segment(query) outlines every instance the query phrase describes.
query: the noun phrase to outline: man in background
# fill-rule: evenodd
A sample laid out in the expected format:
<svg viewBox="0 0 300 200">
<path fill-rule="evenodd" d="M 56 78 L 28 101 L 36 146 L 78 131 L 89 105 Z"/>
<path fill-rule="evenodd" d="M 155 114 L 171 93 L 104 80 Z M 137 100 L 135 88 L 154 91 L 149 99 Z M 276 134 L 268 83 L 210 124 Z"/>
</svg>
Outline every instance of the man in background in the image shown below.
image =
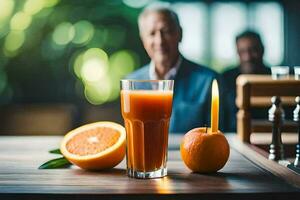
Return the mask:
<svg viewBox="0 0 300 200">
<path fill-rule="evenodd" d="M 256 32 L 250 31 L 246 31 L 236 36 L 236 46 L 240 64 L 236 67 L 224 72 L 222 75 L 222 82 L 224 103 L 224 116 L 226 116 L 223 123 L 224 131 L 229 132 L 236 132 L 236 118 L 237 108 L 235 104 L 236 94 L 236 78 L 241 74 L 270 74 L 271 72 L 270 68 L 266 67 L 263 61 L 264 47 L 260 37 Z M 260 113 L 256 112 L 256 116 L 261 115 L 266 113 Z"/>
<path fill-rule="evenodd" d="M 182 37 L 182 30 L 176 13 L 168 8 L 155 6 L 157 7 L 147 7 L 140 15 L 138 21 L 140 36 L 144 47 L 151 60 L 151 62 L 126 77 L 130 79 L 150 79 L 154 80 L 165 79 L 175 79 L 172 114 L 170 122 L 170 132 L 175 133 L 184 133 L 193 128 L 210 124 L 210 118 L 211 84 L 213 80 L 217 75 L 215 72 L 205 67 L 192 62 L 183 57 L 180 53 L 178 47 Z"/>
</svg>

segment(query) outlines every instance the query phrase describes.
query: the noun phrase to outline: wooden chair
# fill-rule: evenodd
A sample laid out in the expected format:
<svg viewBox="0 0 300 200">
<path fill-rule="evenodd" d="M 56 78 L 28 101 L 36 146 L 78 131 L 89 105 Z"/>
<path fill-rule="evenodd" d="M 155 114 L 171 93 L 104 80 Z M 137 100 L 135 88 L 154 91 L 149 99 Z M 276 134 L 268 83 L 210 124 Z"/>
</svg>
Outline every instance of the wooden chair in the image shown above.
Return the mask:
<svg viewBox="0 0 300 200">
<path fill-rule="evenodd" d="M 2 106 L 0 109 L 0 134 L 9 135 L 53 135 L 64 134 L 68 131 L 74 128 L 75 119 L 77 115 L 77 111 L 74 105 L 66 104 L 27 104 L 25 105 L 14 105 Z"/>
<path fill-rule="evenodd" d="M 272 104 L 271 103 L 271 96 L 277 96 L 281 97 L 282 102 L 283 106 L 289 106 L 294 109 L 296 105 L 295 101 L 295 97 L 300 95 L 300 80 L 295 80 L 292 76 L 286 79 L 280 80 L 272 80 L 271 75 L 241 75 L 236 79 L 237 91 L 236 104 L 238 108 L 237 119 L 237 132 L 238 136 L 242 141 L 250 143 L 250 137 L 252 133 L 262 133 L 271 132 L 272 124 L 268 120 L 268 114 L 266 111 L 266 118 L 262 120 L 253 119 L 251 115 L 251 109 L 254 108 L 261 107 L 270 108 Z M 297 132 L 297 124 L 290 119 L 286 119 L 283 128 L 283 132 Z"/>
</svg>

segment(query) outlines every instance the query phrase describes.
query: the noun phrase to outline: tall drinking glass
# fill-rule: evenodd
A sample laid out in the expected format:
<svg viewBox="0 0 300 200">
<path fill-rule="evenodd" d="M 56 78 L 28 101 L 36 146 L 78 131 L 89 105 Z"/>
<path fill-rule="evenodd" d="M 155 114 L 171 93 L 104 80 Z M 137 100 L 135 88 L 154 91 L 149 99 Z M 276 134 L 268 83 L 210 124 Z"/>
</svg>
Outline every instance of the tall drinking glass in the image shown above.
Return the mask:
<svg viewBox="0 0 300 200">
<path fill-rule="evenodd" d="M 294 66 L 294 74 L 295 80 L 300 80 L 300 66 Z"/>
<path fill-rule="evenodd" d="M 289 77 L 289 66 L 272 66 L 271 68 L 272 78 L 273 80 L 286 79 Z"/>
<path fill-rule="evenodd" d="M 127 169 L 127 173 L 129 177 L 140 178 L 155 178 L 162 177 L 167 175 L 167 167 L 168 131 L 170 118 L 172 110 L 173 90 L 174 80 L 121 80 L 121 104 L 122 114 L 125 124 L 127 139 L 127 149 L 126 153 Z"/>
</svg>

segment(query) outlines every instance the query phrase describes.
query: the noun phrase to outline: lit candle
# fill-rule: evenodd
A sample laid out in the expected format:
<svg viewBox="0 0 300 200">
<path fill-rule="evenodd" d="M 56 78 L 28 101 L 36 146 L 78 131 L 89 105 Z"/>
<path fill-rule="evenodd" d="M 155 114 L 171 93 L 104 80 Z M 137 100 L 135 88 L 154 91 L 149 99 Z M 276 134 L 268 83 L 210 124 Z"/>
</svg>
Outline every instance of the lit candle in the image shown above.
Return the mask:
<svg viewBox="0 0 300 200">
<path fill-rule="evenodd" d="M 218 85 L 216 80 L 213 80 L 212 87 L 212 93 L 211 110 L 211 130 L 212 132 L 216 132 L 218 131 L 218 127 L 219 109 L 219 96 Z"/>
</svg>

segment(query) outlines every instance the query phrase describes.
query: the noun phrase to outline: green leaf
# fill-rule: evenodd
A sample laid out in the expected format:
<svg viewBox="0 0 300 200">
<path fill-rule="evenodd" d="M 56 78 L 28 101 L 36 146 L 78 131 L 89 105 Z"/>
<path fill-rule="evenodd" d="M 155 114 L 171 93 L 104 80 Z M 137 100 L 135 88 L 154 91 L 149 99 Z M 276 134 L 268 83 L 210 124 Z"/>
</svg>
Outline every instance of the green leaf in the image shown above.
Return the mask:
<svg viewBox="0 0 300 200">
<path fill-rule="evenodd" d="M 39 169 L 52 169 L 63 168 L 67 168 L 71 165 L 72 165 L 66 158 L 62 157 L 54 159 L 53 159 L 46 162 L 39 167 Z"/>
<path fill-rule="evenodd" d="M 59 150 L 61 149 L 52 149 L 54 150 L 50 150 L 49 153 L 58 154 L 62 155 L 61 151 Z"/>
</svg>

